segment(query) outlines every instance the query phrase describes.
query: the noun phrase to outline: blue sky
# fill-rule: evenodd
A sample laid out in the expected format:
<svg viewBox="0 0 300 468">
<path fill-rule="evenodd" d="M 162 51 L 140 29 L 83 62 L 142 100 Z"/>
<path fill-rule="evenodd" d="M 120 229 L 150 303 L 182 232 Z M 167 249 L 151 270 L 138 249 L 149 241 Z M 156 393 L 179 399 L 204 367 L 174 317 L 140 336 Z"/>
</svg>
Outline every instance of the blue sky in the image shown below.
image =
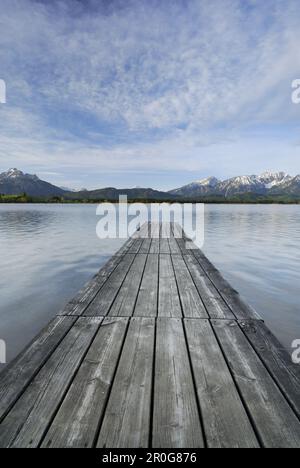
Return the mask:
<svg viewBox="0 0 300 468">
<path fill-rule="evenodd" d="M 0 170 L 17 167 L 59 185 L 79 188 L 150 186 L 160 189 L 170 189 L 209 175 L 225 178 L 237 175 L 283 170 L 293 174 L 300 174 L 300 107 L 291 102 L 291 82 L 300 76 L 300 0 L 102 0 L 50 0 L 0 0 L 0 78 L 7 82 L 7 104 L 0 104 Z"/>
</svg>

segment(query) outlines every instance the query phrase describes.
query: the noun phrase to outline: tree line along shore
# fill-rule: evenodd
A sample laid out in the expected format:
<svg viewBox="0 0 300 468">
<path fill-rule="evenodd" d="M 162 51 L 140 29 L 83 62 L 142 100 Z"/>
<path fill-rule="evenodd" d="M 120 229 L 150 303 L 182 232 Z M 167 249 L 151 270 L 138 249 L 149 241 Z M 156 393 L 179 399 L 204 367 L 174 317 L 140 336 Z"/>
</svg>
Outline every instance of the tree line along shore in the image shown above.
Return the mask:
<svg viewBox="0 0 300 468">
<path fill-rule="evenodd" d="M 247 193 L 228 198 L 221 196 L 194 198 L 181 198 L 175 199 L 173 198 L 169 200 L 140 198 L 132 199 L 128 199 L 128 202 L 133 203 L 196 203 L 219 204 L 300 204 L 300 197 L 280 196 L 264 196 Z M 95 198 L 71 198 L 59 196 L 49 197 L 33 197 L 24 193 L 17 195 L 10 195 L 0 194 L 0 203 L 37 204 L 94 204 L 107 202 L 114 203 L 119 201 L 115 199 Z"/>
</svg>

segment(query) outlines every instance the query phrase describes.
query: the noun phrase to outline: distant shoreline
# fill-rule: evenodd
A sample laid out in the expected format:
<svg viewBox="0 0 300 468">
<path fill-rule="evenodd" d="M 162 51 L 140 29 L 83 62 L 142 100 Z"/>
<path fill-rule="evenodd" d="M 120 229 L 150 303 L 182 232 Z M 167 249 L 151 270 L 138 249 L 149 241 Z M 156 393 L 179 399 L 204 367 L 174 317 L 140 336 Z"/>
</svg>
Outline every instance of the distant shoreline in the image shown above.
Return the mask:
<svg viewBox="0 0 300 468">
<path fill-rule="evenodd" d="M 129 199 L 127 204 L 140 203 L 149 204 L 156 203 L 160 204 L 164 203 L 171 204 L 177 203 L 182 204 L 186 203 L 191 204 L 199 203 L 217 205 L 215 204 L 224 205 L 300 205 L 300 199 L 296 200 L 290 199 L 256 199 L 258 200 L 250 199 L 208 199 L 202 198 L 204 199 L 173 199 L 169 200 L 143 199 Z M 57 205 L 94 205 L 102 203 L 120 204 L 118 200 L 101 199 L 69 200 L 58 197 L 54 197 L 53 199 L 46 199 L 21 196 L 0 196 L 0 204 L 7 205 L 13 204 L 28 205 L 46 204 Z"/>
</svg>

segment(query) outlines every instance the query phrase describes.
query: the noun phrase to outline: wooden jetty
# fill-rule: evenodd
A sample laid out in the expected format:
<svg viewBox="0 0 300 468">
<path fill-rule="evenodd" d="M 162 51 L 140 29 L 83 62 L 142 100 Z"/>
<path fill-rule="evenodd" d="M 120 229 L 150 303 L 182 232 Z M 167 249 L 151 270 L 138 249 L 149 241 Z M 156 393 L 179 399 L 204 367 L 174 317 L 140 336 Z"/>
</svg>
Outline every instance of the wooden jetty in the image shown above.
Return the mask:
<svg viewBox="0 0 300 468">
<path fill-rule="evenodd" d="M 292 364 L 290 357 L 257 314 L 241 298 L 199 249 L 190 249 L 190 243 L 177 225 L 168 225 L 148 224 L 126 242 L 124 246 L 53 320 L 27 348 L 0 376 L 0 447 L 173 448 L 234 447 L 300 447 L 300 367 Z M 151 227 L 151 238 L 146 236 Z"/>
</svg>

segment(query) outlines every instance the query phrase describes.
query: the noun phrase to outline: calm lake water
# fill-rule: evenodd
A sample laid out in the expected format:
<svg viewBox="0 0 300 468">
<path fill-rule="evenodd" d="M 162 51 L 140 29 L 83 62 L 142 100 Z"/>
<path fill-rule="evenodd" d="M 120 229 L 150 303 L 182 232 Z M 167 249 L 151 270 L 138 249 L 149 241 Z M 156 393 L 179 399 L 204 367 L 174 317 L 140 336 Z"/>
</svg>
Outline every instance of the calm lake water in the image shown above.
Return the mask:
<svg viewBox="0 0 300 468">
<path fill-rule="evenodd" d="M 0 338 L 6 341 L 9 361 L 41 330 L 58 311 L 108 259 L 123 244 L 124 240 L 99 240 L 96 235 L 96 205 L 0 205 L 0 256 L 1 260 L 0 283 Z M 205 244 L 203 250 L 229 281 L 262 316 L 273 331 L 289 349 L 293 340 L 300 338 L 299 286 L 300 282 L 300 206 L 257 206 L 207 205 L 205 219 Z"/>
</svg>

